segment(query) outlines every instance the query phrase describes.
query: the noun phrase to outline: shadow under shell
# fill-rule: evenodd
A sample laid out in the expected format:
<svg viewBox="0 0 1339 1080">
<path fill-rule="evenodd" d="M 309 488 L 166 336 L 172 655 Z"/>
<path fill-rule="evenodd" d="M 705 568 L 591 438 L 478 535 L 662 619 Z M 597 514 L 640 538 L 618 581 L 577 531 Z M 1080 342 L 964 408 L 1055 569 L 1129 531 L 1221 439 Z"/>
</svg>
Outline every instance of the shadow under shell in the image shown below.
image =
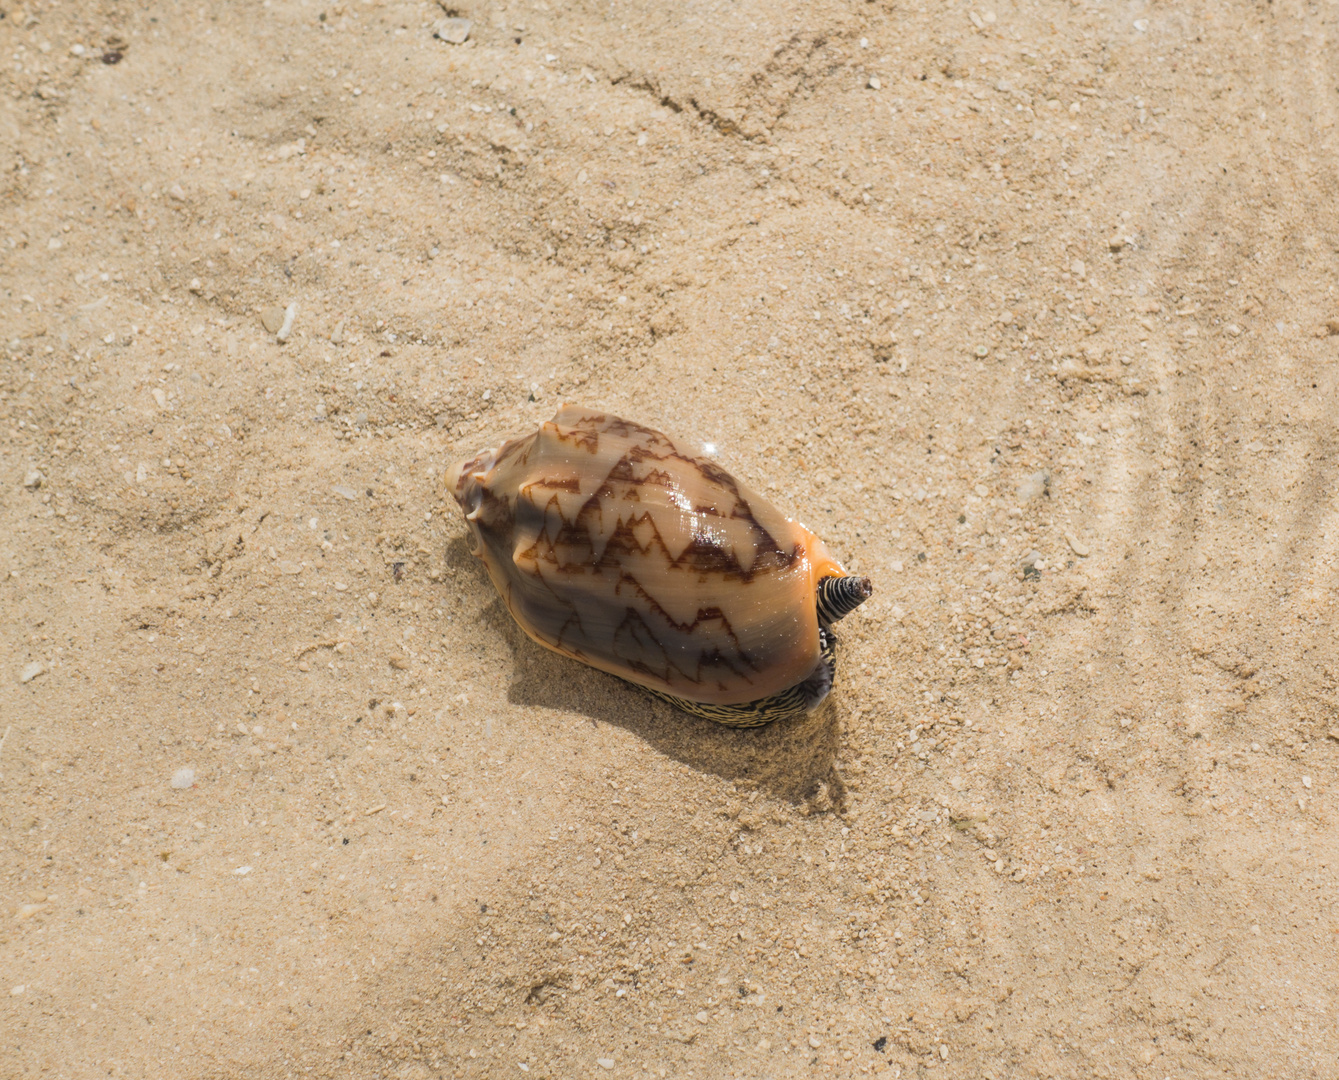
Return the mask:
<svg viewBox="0 0 1339 1080">
<path fill-rule="evenodd" d="M 546 649 L 529 638 L 511 616 L 463 536 L 448 544 L 447 563 L 457 570 L 457 581 L 471 581 L 480 599 L 489 598 L 478 614 L 480 634 L 505 641 L 512 654 L 512 671 L 507 690 L 508 702 L 529 709 L 549 709 L 582 715 L 599 724 L 612 724 L 625 729 L 665 755 L 700 772 L 755 786 L 767 794 L 796 804 L 811 799 L 822 790 L 833 806 L 842 806 L 844 787 L 835 769 L 840 745 L 840 705 L 831 698 L 805 720 L 775 722 L 759 728 L 734 729 L 693 716 L 654 698 L 629 683 Z"/>
</svg>

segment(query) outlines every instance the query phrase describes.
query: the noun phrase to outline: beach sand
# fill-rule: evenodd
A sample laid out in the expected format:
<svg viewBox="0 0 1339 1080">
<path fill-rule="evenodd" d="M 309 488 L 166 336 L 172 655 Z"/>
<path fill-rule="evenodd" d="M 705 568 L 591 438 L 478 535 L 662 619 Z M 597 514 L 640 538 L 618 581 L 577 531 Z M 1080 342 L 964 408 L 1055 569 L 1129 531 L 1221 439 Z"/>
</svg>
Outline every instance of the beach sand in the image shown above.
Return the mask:
<svg viewBox="0 0 1339 1080">
<path fill-rule="evenodd" d="M 1338 1074 L 1335 594 L 1339 76 L 1325 6 L 1052 2 L 1002 5 L 561 0 L 461 7 L 470 35 L 431 2 L 3 3 L 0 119 L 0 1073 L 7 1077 L 794 1077 L 1097 1078 L 1324 1077 Z M 737 733 L 688 716 L 530 642 L 505 612 L 441 483 L 453 460 L 535 427 L 566 401 L 601 408 L 716 448 L 716 460 L 811 528 L 877 591 L 843 626 L 836 691 L 808 722 Z"/>
</svg>

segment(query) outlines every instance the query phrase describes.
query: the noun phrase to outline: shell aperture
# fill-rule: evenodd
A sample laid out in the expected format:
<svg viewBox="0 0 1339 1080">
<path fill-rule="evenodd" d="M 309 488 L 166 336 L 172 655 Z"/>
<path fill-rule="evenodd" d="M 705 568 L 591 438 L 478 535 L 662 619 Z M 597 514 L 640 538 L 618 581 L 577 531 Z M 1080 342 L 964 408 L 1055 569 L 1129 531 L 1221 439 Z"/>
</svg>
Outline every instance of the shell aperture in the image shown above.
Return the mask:
<svg viewBox="0 0 1339 1080">
<path fill-rule="evenodd" d="M 866 579 L 851 579 L 819 539 L 709 459 L 693 454 L 667 435 L 608 414 L 567 406 L 535 432 L 460 463 L 447 473 L 447 487 L 465 512 L 475 550 L 512 615 L 527 634 L 542 645 L 668 697 L 713 708 L 755 703 L 801 684 L 819 671 L 824 695 L 830 683 L 831 651 L 819 628 L 839 618 L 870 594 Z"/>
</svg>

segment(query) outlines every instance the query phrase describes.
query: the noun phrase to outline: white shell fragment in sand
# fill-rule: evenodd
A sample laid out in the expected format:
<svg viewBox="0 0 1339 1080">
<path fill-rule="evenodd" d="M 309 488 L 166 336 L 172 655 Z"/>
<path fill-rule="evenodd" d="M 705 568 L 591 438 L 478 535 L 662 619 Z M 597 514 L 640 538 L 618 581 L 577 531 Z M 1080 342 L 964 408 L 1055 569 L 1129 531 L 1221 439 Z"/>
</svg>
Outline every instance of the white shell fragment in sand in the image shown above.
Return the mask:
<svg viewBox="0 0 1339 1080">
<path fill-rule="evenodd" d="M 451 44 L 463 44 L 469 37 L 472 27 L 472 21 L 466 18 L 452 17 L 438 21 L 434 28 L 434 37 Z"/>
<path fill-rule="evenodd" d="M 281 343 L 286 342 L 291 335 L 294 324 L 297 311 L 297 307 L 296 303 L 290 303 L 285 310 L 282 324 L 276 335 L 277 340 Z"/>
</svg>

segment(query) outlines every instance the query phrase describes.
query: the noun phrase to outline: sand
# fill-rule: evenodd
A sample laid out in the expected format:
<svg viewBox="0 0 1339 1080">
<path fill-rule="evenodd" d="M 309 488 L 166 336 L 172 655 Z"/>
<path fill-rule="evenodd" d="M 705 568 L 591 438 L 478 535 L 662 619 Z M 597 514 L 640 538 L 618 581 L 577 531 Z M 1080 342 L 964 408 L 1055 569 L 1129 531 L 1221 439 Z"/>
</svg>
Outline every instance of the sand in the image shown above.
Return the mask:
<svg viewBox="0 0 1339 1080">
<path fill-rule="evenodd" d="M 1336 455 L 1336 68 L 1327 6 L 1099 3 L 1002 4 L 541 2 L 466 6 L 467 41 L 432 2 L 5 3 L 0 28 L 0 289 L 0 1073 L 7 1077 L 1111 1077 L 1321 1077 L 1339 1074 L 1336 1022 Z M 531 643 L 504 612 L 440 483 L 451 461 L 545 420 L 569 400 L 715 445 L 717 460 L 816 531 L 877 593 L 843 625 L 837 690 L 808 722 L 737 733 L 689 717 Z"/>
</svg>

